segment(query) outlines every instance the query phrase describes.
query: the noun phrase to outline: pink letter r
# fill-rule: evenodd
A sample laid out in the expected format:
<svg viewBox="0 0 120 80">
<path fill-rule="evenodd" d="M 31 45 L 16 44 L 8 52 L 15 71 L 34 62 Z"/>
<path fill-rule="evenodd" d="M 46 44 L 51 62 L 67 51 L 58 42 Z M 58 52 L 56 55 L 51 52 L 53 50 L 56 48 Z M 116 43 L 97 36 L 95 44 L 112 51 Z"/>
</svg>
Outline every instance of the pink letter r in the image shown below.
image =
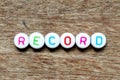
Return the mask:
<svg viewBox="0 0 120 80">
<path fill-rule="evenodd" d="M 81 37 L 80 40 L 80 45 L 83 41 L 84 45 L 86 45 L 87 38 L 85 37 Z"/>
<path fill-rule="evenodd" d="M 21 42 L 24 46 L 25 38 L 23 37 L 19 37 L 18 42 L 19 46 L 20 44 Z"/>
</svg>

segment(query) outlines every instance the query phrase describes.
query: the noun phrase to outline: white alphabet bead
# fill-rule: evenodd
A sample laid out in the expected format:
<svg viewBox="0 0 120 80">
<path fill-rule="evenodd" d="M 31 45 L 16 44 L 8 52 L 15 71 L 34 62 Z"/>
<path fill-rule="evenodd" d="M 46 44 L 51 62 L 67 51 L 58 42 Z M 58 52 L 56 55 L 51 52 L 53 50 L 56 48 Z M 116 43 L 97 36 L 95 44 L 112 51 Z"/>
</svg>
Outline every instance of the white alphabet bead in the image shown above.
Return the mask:
<svg viewBox="0 0 120 80">
<path fill-rule="evenodd" d="M 95 48 L 99 49 L 104 47 L 106 44 L 106 36 L 104 34 L 100 33 L 94 33 L 91 37 L 91 45 Z"/>
<path fill-rule="evenodd" d="M 35 32 L 31 34 L 29 38 L 30 40 L 30 46 L 35 49 L 39 49 L 43 47 L 44 45 L 44 37 L 41 33 Z"/>
<path fill-rule="evenodd" d="M 54 33 L 48 33 L 45 37 L 45 43 L 47 47 L 53 49 L 58 47 L 60 43 L 60 39 L 58 34 Z"/>
<path fill-rule="evenodd" d="M 29 44 L 29 37 L 24 33 L 18 33 L 20 34 L 16 34 L 14 38 L 14 43 L 17 48 L 22 49 L 26 48 Z"/>
<path fill-rule="evenodd" d="M 61 35 L 60 42 L 62 47 L 67 49 L 72 48 L 75 44 L 75 38 L 73 34 L 69 33 L 65 33 Z"/>
<path fill-rule="evenodd" d="M 90 44 L 90 36 L 88 34 L 84 33 L 79 33 L 76 37 L 76 43 L 77 47 L 78 47 L 82 49 L 83 49 L 87 48 Z"/>
</svg>

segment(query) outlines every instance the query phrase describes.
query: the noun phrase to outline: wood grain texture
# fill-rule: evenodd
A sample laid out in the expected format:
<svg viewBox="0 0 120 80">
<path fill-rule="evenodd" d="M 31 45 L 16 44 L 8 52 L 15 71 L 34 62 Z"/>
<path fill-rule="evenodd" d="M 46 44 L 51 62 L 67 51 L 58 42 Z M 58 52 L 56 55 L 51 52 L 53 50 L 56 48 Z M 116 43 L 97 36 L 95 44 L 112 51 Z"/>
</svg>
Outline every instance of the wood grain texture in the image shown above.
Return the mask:
<svg viewBox="0 0 120 80">
<path fill-rule="evenodd" d="M 0 0 L 0 80 L 120 80 L 120 0 Z M 16 34 L 20 32 L 24 32 L 28 34 L 28 35 L 33 32 L 40 32 L 45 35 L 46 34 L 50 32 L 55 32 L 59 34 L 60 35 L 65 32 L 70 32 L 74 34 L 75 35 L 81 32 L 85 32 L 89 34 L 90 35 L 94 33 L 95 32 L 100 32 L 104 33 L 107 37 L 107 45 L 104 49 L 100 51 L 96 51 L 91 47 L 90 47 L 84 51 L 79 50 L 76 46 L 70 50 L 66 51 L 62 47 L 58 47 L 56 50 L 52 51 L 45 47 L 42 49 L 37 51 L 33 50 L 29 47 L 28 49 L 24 51 L 20 51 L 16 49 L 13 43 L 13 39 L 15 35 Z"/>
</svg>

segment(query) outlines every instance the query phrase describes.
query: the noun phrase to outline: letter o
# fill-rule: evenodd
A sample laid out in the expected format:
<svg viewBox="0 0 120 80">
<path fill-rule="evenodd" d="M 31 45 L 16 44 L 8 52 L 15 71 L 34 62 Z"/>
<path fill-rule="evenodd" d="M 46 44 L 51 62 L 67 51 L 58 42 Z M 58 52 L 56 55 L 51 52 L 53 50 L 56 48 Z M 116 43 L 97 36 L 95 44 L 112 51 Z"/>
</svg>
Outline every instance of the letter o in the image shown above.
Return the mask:
<svg viewBox="0 0 120 80">
<path fill-rule="evenodd" d="M 67 49 L 72 48 L 75 44 L 75 38 L 73 34 L 69 33 L 64 33 L 61 35 L 60 42 L 62 47 Z"/>
</svg>

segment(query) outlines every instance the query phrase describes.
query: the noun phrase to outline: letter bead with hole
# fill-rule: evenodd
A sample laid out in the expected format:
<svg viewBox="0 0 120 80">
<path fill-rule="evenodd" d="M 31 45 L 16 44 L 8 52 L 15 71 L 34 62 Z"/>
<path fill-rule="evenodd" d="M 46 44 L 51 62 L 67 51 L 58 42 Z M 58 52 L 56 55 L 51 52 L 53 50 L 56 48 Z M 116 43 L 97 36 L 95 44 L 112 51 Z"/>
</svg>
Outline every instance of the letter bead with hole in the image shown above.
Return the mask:
<svg viewBox="0 0 120 80">
<path fill-rule="evenodd" d="M 75 44 L 75 38 L 73 34 L 69 33 L 64 33 L 61 35 L 60 42 L 62 47 L 67 49 L 72 48 Z"/>
<path fill-rule="evenodd" d="M 100 33 L 94 33 L 91 37 L 91 44 L 94 48 L 98 49 L 103 48 L 106 44 L 106 36 L 104 34 Z"/>
<path fill-rule="evenodd" d="M 19 33 L 17 34 L 16 34 L 14 38 L 14 42 L 15 46 L 19 49 L 23 49 L 27 47 L 29 44 L 29 37 L 24 33 Z"/>
<path fill-rule="evenodd" d="M 45 37 L 45 43 L 47 47 L 53 49 L 58 47 L 60 43 L 60 38 L 58 34 L 51 32 L 52 33 L 48 33 Z"/>
<path fill-rule="evenodd" d="M 44 45 L 44 37 L 41 33 L 37 32 L 32 33 L 29 37 L 30 41 L 30 46 L 34 49 L 39 49 L 43 47 Z"/>
<path fill-rule="evenodd" d="M 84 33 L 79 33 L 76 37 L 76 43 L 77 47 L 78 47 L 82 49 L 83 49 L 87 48 L 90 44 L 90 36 L 88 34 Z"/>
</svg>

